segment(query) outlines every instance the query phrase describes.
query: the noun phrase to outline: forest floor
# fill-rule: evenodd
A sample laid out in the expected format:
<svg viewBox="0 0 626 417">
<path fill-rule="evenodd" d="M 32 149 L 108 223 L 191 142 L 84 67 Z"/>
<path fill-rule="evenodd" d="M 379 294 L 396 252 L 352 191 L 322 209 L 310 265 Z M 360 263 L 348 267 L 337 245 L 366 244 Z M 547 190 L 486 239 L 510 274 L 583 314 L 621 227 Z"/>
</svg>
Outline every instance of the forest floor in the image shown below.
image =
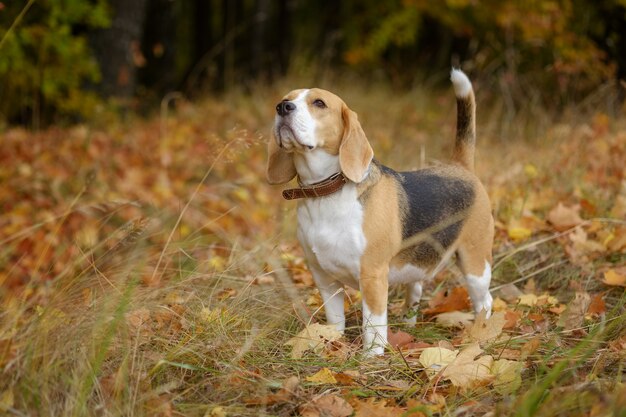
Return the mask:
<svg viewBox="0 0 626 417">
<path fill-rule="evenodd" d="M 504 108 L 482 103 L 479 88 L 477 172 L 491 196 L 496 223 L 492 291 L 496 300 L 492 319 L 474 318 L 456 268 L 443 270 L 427 288 L 414 327 L 400 324 L 402 293 L 394 289 L 390 295 L 391 344 L 383 357 L 365 358 L 360 355 L 360 294 L 348 290 L 346 335 L 339 339 L 325 327 L 321 303 L 295 237 L 295 203 L 281 200 L 279 188 L 265 184 L 266 147 L 276 101 L 290 88 L 260 87 L 256 95 L 233 94 L 195 104 L 179 101 L 175 110 L 148 119 L 104 120 L 67 128 L 52 128 L 35 133 L 20 129 L 5 130 L 0 143 L 0 414 L 23 416 L 291 416 L 467 416 L 472 415 L 623 416 L 626 408 L 625 364 L 626 340 L 626 122 L 599 110 L 554 118 L 527 113 L 506 113 Z M 345 87 L 339 92 L 357 113 L 380 161 L 397 169 L 412 169 L 448 159 L 456 126 L 453 92 L 414 91 L 396 95 L 384 89 Z M 315 343 L 295 338 L 303 330 L 320 332 Z"/>
</svg>

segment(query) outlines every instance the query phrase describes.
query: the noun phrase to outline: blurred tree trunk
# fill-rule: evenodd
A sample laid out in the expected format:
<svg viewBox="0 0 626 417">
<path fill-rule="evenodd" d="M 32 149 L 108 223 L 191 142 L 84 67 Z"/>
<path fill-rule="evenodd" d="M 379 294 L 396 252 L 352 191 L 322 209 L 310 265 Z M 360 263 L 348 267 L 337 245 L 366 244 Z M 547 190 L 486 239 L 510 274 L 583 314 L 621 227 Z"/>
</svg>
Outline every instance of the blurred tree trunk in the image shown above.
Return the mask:
<svg viewBox="0 0 626 417">
<path fill-rule="evenodd" d="M 134 94 L 136 83 L 136 68 L 145 65 L 144 59 L 140 49 L 147 2 L 146 0 L 109 0 L 112 12 L 111 27 L 95 31 L 91 37 L 91 42 L 100 66 L 102 78 L 99 88 L 103 95 L 129 99 Z"/>
<path fill-rule="evenodd" d="M 138 69 L 138 83 L 153 91 L 158 95 L 162 95 L 177 88 L 181 75 L 177 71 L 176 65 L 177 51 L 177 35 L 176 31 L 178 15 L 175 2 L 169 0 L 147 0 L 142 45 L 142 50 L 146 60 L 146 67 Z"/>
<path fill-rule="evenodd" d="M 253 21 L 253 32 L 251 49 L 252 53 L 250 66 L 250 74 L 253 78 L 257 78 L 263 74 L 266 65 L 265 61 L 266 53 L 266 40 L 267 24 L 270 14 L 270 4 L 269 0 L 256 0 Z"/>
<path fill-rule="evenodd" d="M 276 31 L 278 35 L 278 39 L 276 39 L 277 51 L 276 56 L 276 60 L 278 64 L 279 75 L 285 75 L 287 71 L 290 58 L 291 40 L 292 33 L 290 24 L 291 12 L 289 5 L 289 0 L 280 0 L 278 8 L 278 26 Z"/>
</svg>

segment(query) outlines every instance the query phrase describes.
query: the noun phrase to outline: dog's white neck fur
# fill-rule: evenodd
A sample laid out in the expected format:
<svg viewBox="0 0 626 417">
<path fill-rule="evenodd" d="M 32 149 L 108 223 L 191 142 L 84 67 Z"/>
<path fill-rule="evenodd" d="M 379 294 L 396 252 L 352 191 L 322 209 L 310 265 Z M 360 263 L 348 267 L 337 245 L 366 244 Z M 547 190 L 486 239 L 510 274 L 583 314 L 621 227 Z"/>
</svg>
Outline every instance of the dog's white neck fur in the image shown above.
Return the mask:
<svg viewBox="0 0 626 417">
<path fill-rule="evenodd" d="M 313 149 L 313 150 L 301 153 L 298 152 L 294 154 L 294 163 L 301 182 L 306 185 L 314 184 L 323 180 L 340 171 L 341 169 L 338 156 L 329 154 L 324 150 L 320 148 Z"/>
</svg>

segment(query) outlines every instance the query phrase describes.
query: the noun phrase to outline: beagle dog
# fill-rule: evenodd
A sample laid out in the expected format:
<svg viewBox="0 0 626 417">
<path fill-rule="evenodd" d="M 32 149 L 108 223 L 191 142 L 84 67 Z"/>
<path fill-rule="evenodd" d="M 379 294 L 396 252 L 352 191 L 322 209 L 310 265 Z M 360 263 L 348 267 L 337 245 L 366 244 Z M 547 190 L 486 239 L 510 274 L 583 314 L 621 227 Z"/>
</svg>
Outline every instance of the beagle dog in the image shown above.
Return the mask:
<svg viewBox="0 0 626 417">
<path fill-rule="evenodd" d="M 457 100 L 457 121 L 456 140 L 451 163 L 408 172 L 397 172 L 373 159 L 373 151 L 355 113 L 336 95 L 321 89 L 300 89 L 289 92 L 277 106 L 272 139 L 269 143 L 267 179 L 270 184 L 285 184 L 297 176 L 299 187 L 282 192 L 285 199 L 299 199 L 297 210 L 298 226 L 297 233 L 315 282 L 323 299 L 327 321 L 343 333 L 345 326 L 343 285 L 348 285 L 360 290 L 362 295 L 363 344 L 366 354 L 382 355 L 387 342 L 387 310 L 388 288 L 389 284 L 404 284 L 406 288 L 406 309 L 417 306 L 422 293 L 422 283 L 436 274 L 454 254 L 464 277 L 476 314 L 485 308 L 490 315 L 492 304 L 490 286 L 494 225 L 488 195 L 474 172 L 475 128 L 475 99 L 471 83 L 463 71 L 452 69 L 451 77 Z"/>
</svg>

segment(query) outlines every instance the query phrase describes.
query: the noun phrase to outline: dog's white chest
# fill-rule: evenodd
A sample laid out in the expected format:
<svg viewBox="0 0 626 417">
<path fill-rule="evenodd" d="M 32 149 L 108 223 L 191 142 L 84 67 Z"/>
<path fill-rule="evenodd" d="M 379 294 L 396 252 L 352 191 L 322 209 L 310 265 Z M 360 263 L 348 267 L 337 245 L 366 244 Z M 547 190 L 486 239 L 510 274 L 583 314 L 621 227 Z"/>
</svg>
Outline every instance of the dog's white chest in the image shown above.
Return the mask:
<svg viewBox="0 0 626 417">
<path fill-rule="evenodd" d="M 318 267 L 325 273 L 346 284 L 357 287 L 360 270 L 360 260 L 366 245 L 366 240 L 362 230 L 363 218 L 363 208 L 357 197 L 356 187 L 352 184 L 347 184 L 341 191 L 327 197 L 303 200 L 298 208 L 298 238 L 305 251 L 309 263 L 312 268 Z"/>
</svg>

